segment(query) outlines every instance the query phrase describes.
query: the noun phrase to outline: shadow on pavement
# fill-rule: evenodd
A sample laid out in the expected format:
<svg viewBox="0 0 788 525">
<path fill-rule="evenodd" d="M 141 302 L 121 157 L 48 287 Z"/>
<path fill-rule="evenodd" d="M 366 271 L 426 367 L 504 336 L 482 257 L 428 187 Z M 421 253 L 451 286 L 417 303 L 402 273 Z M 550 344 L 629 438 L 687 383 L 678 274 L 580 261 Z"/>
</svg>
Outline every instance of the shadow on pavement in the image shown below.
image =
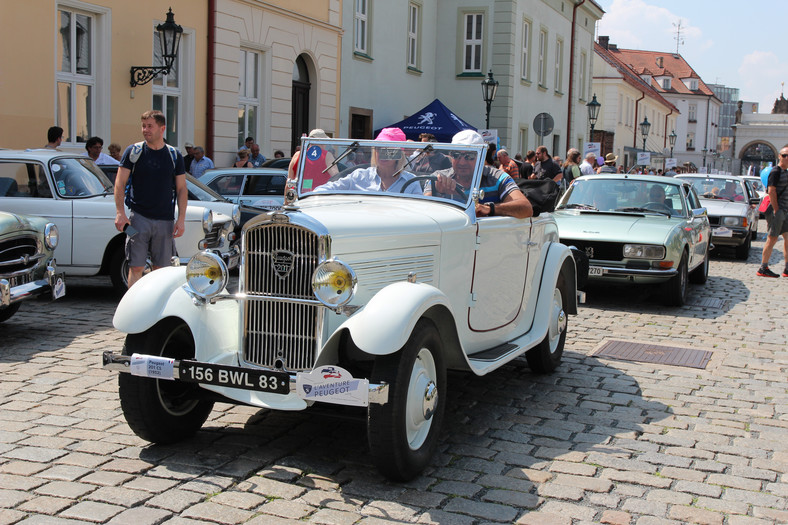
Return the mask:
<svg viewBox="0 0 788 525">
<path fill-rule="evenodd" d="M 279 412 L 218 404 L 209 420 L 193 439 L 171 446 L 151 445 L 141 449 L 138 458 L 152 463 L 155 468 L 196 475 L 200 473 L 227 476 L 236 480 L 271 478 L 309 488 L 341 487 L 345 498 L 355 494 L 377 498 L 395 497 L 409 488 L 426 489 L 438 479 L 470 482 L 480 475 L 512 477 L 528 499 L 537 499 L 538 484 L 532 472 L 547 471 L 553 461 L 581 462 L 613 465 L 649 446 L 636 440 L 652 424 L 672 417 L 672 408 L 662 403 L 644 399 L 638 379 L 626 373 L 620 363 L 611 364 L 585 355 L 567 352 L 558 371 L 551 375 L 533 375 L 522 358 L 486 376 L 480 378 L 469 373 L 449 372 L 447 411 L 440 444 L 431 465 L 422 476 L 406 484 L 390 483 L 378 474 L 371 459 L 366 440 L 365 410 L 321 405 L 302 412 Z"/>
</svg>

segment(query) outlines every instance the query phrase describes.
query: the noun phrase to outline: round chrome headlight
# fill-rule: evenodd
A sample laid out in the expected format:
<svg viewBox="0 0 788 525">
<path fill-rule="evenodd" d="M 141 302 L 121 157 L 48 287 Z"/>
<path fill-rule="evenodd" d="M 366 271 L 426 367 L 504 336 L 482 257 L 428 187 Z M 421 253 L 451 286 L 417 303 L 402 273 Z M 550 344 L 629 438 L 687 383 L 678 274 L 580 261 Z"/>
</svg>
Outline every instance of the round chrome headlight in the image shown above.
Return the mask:
<svg viewBox="0 0 788 525">
<path fill-rule="evenodd" d="M 203 212 L 202 221 L 202 226 L 205 233 L 207 234 L 211 232 L 213 228 L 213 214 L 211 209 L 205 208 Z"/>
<path fill-rule="evenodd" d="M 232 217 L 233 223 L 236 227 L 237 226 L 241 224 L 241 212 L 240 207 L 239 205 L 235 205 L 233 206 Z"/>
<path fill-rule="evenodd" d="M 187 264 L 186 271 L 187 284 L 195 294 L 206 299 L 210 299 L 222 291 L 228 282 L 228 270 L 223 260 L 217 255 L 208 251 L 202 251 L 191 258 Z"/>
<path fill-rule="evenodd" d="M 45 226 L 44 235 L 44 239 L 47 247 L 53 250 L 57 247 L 59 240 L 59 232 L 57 226 L 53 223 L 49 223 Z"/>
<path fill-rule="evenodd" d="M 357 281 L 356 275 L 350 267 L 339 260 L 331 259 L 320 264 L 315 270 L 312 276 L 312 284 L 313 292 L 319 301 L 325 305 L 333 308 L 340 307 L 348 303 L 352 298 L 355 292 Z"/>
</svg>

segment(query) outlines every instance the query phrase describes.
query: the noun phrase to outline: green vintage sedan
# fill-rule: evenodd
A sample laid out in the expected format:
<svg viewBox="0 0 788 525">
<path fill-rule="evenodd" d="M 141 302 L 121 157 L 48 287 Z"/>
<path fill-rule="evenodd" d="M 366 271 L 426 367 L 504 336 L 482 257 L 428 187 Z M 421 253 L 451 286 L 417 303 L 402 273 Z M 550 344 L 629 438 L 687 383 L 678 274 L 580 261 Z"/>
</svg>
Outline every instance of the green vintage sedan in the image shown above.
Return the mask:
<svg viewBox="0 0 788 525">
<path fill-rule="evenodd" d="M 18 310 L 22 301 L 39 297 L 55 299 L 65 296 L 65 286 L 63 276 L 58 274 L 55 260 L 53 254 L 58 242 L 58 229 L 54 224 L 41 217 L 22 215 L 0 211 L 0 322 L 7 320 Z"/>
<path fill-rule="evenodd" d="M 574 182 L 560 200 L 554 213 L 562 243 L 583 250 L 589 258 L 589 281 L 656 283 L 662 284 L 666 305 L 683 305 L 686 301 L 689 281 L 701 284 L 706 281 L 709 268 L 710 226 L 706 211 L 691 184 L 683 180 L 657 176 L 617 174 L 602 174 L 581 177 Z"/>
</svg>

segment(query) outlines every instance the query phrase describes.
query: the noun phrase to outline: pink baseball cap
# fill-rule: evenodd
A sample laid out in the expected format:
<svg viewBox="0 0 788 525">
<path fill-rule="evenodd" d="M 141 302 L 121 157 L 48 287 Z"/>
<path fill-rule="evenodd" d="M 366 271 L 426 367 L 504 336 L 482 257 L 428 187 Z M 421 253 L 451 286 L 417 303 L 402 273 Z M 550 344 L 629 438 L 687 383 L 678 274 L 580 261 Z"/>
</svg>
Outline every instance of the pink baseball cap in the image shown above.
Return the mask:
<svg viewBox="0 0 788 525">
<path fill-rule="evenodd" d="M 406 136 L 404 132 L 399 128 L 383 128 L 379 134 L 375 139 L 377 141 L 406 141 Z"/>
</svg>

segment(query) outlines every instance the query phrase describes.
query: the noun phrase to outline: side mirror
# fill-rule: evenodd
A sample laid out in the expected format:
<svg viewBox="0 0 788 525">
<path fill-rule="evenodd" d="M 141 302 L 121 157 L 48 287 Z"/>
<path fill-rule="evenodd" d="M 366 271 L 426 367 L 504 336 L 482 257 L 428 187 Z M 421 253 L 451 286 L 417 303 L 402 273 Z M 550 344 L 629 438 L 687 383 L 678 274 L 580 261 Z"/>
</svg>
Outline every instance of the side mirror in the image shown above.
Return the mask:
<svg viewBox="0 0 788 525">
<path fill-rule="evenodd" d="M 761 199 L 756 197 L 757 198 L 750 198 L 749 200 L 749 204 L 757 206 L 760 205 Z"/>
<path fill-rule="evenodd" d="M 707 215 L 707 209 L 705 208 L 698 208 L 692 210 L 692 214 L 693 218 L 702 217 L 706 215 Z"/>
</svg>

